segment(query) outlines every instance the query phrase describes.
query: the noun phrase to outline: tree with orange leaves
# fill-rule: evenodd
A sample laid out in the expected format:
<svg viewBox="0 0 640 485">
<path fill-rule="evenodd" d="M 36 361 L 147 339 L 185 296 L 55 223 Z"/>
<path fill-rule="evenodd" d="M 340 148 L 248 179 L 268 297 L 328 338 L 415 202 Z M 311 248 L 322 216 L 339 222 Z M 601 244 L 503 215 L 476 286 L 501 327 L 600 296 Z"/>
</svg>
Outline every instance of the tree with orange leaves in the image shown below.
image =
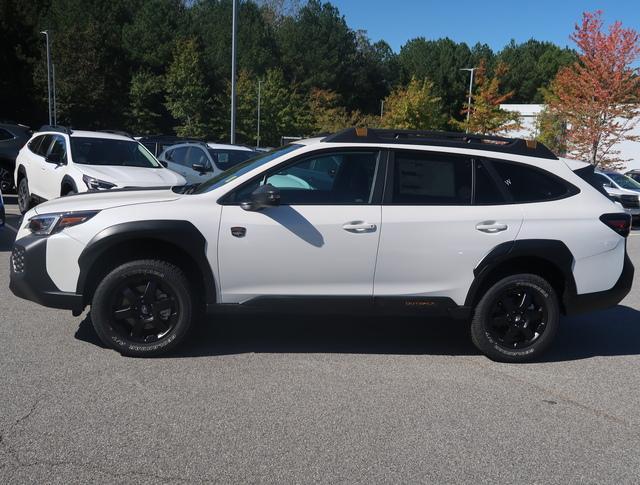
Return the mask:
<svg viewBox="0 0 640 485">
<path fill-rule="evenodd" d="M 492 77 L 487 75 L 484 59 L 475 71 L 475 91 L 472 95 L 472 104 L 465 103 L 461 114 L 465 116 L 464 122 L 452 118 L 450 123 L 457 128 L 463 129 L 471 133 L 492 134 L 500 133 L 520 128 L 520 113 L 501 109 L 500 105 L 512 97 L 515 92 L 501 93 L 500 88 L 501 78 L 506 74 L 508 67 L 503 63 L 498 64 Z M 467 122 L 466 115 L 469 114 Z"/>
<path fill-rule="evenodd" d="M 609 27 L 608 32 L 603 31 L 602 10 L 594 13 L 584 13 L 581 24 L 576 26 L 571 38 L 578 46 L 580 54 L 577 62 L 559 71 L 547 95 L 548 110 L 566 122 L 565 132 L 568 155 L 580 159 L 587 160 L 594 165 L 610 168 L 619 168 L 623 162 L 614 146 L 624 140 L 637 141 L 639 137 L 630 134 L 640 115 L 640 70 L 631 66 L 640 55 L 640 36 L 635 30 L 623 28 L 621 22 L 616 22 Z"/>
</svg>

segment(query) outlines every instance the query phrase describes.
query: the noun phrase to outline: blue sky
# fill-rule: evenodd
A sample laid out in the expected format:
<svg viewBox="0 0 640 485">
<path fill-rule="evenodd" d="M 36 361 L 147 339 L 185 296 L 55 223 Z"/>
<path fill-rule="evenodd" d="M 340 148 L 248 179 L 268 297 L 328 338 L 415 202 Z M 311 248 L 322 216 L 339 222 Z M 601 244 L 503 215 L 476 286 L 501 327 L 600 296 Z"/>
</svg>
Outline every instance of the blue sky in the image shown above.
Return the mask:
<svg viewBox="0 0 640 485">
<path fill-rule="evenodd" d="M 331 0 L 345 17 L 351 28 L 366 30 L 372 40 L 385 39 L 396 52 L 407 40 L 420 36 L 433 39 L 447 36 L 458 42 L 464 41 L 471 45 L 477 42 L 487 43 L 495 50 L 499 50 L 513 38 L 519 43 L 532 38 L 551 41 L 561 46 L 572 45 L 569 36 L 573 30 L 574 24 L 580 20 L 583 11 L 603 10 L 606 23 L 619 20 L 627 27 L 640 31 L 640 0 L 613 0 L 603 1 L 581 0 L 454 0 L 450 1 L 434 0 Z"/>
</svg>

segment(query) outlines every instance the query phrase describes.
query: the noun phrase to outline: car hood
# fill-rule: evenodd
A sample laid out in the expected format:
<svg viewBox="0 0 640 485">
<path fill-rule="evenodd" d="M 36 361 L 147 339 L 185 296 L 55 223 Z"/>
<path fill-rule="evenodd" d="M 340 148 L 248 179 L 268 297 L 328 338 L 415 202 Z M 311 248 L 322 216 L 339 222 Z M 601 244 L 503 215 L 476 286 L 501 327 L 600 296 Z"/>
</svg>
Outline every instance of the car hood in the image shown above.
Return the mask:
<svg viewBox="0 0 640 485">
<path fill-rule="evenodd" d="M 114 189 L 102 191 L 80 193 L 52 200 L 39 205 L 34 208 L 34 212 L 39 214 L 88 210 L 99 210 L 130 205 L 169 201 L 177 199 L 184 196 L 173 192 L 169 187 L 160 187 L 156 188 L 134 189 Z"/>
<path fill-rule="evenodd" d="M 128 187 L 155 187 L 162 186 L 183 185 L 187 182 L 182 176 L 172 171 L 165 168 L 146 168 L 140 167 L 118 166 L 75 165 L 85 174 L 97 179 L 116 184 L 119 188 Z"/>
</svg>

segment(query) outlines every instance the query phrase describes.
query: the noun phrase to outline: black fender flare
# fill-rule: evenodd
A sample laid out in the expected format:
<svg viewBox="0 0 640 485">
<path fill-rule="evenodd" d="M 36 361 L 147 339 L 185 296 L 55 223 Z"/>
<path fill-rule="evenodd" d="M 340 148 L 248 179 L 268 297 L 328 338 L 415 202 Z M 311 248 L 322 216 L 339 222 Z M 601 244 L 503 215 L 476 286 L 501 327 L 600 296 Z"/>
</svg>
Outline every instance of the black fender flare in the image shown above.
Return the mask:
<svg viewBox="0 0 640 485">
<path fill-rule="evenodd" d="M 62 180 L 61 185 L 61 191 L 60 195 L 63 196 L 63 190 L 62 190 L 65 186 L 69 186 L 77 193 L 78 193 L 78 189 L 77 185 L 75 181 L 71 176 L 67 175 L 65 175 Z"/>
<path fill-rule="evenodd" d="M 546 261 L 556 267 L 561 273 L 565 282 L 564 294 L 565 298 L 576 294 L 576 286 L 573 274 L 574 256 L 564 242 L 557 240 L 535 239 L 526 239 L 501 243 L 494 247 L 482 260 L 474 270 L 474 279 L 470 287 L 465 300 L 465 306 L 472 306 L 477 299 L 479 291 L 493 270 L 500 265 L 516 259 L 528 257 Z"/>
<path fill-rule="evenodd" d="M 180 220 L 144 220 L 117 224 L 103 229 L 92 238 L 80 255 L 78 261 L 80 272 L 77 284 L 77 294 L 83 294 L 91 270 L 104 253 L 115 245 L 124 242 L 145 239 L 157 240 L 172 244 L 185 252 L 194 262 L 203 277 L 205 303 L 210 304 L 216 303 L 216 286 L 211 266 L 206 255 L 207 242 L 205 237 L 191 222 Z"/>
</svg>

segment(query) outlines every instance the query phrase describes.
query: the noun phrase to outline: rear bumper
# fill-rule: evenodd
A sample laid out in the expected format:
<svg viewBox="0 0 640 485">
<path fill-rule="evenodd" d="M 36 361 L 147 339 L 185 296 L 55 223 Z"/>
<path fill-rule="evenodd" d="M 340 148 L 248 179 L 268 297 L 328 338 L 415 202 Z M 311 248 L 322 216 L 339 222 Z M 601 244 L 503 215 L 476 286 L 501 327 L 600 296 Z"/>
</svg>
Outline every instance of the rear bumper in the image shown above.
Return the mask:
<svg viewBox="0 0 640 485">
<path fill-rule="evenodd" d="M 83 296 L 79 294 L 59 291 L 47 273 L 46 268 L 46 238 L 34 236 L 27 236 L 15 242 L 10 262 L 10 288 L 14 295 L 47 307 L 72 310 L 79 313 L 84 308 Z"/>
<path fill-rule="evenodd" d="M 593 293 L 582 294 L 578 295 L 574 293 L 565 293 L 564 300 L 565 311 L 567 315 L 579 314 L 612 307 L 618 304 L 630 291 L 632 287 L 634 274 L 634 267 L 626 251 L 622 272 L 616 284 L 609 290 Z"/>
</svg>

